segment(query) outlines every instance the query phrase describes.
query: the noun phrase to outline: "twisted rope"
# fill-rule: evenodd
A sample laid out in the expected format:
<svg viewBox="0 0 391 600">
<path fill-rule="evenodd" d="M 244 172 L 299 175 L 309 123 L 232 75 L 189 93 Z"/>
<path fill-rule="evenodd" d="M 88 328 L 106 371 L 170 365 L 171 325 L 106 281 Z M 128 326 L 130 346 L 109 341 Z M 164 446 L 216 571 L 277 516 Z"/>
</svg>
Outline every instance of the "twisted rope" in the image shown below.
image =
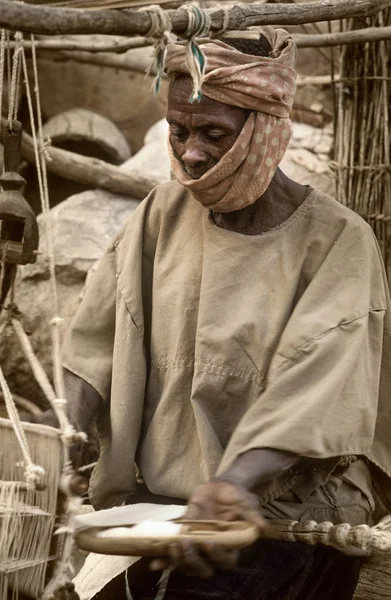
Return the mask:
<svg viewBox="0 0 391 600">
<path fill-rule="evenodd" d="M 10 84 L 8 114 L 8 127 L 12 132 L 12 121 L 16 118 L 18 110 L 18 103 L 20 86 L 21 64 L 21 55 L 23 47 L 23 37 L 21 33 L 17 32 L 15 35 L 15 47 L 12 62 L 12 72 Z"/>
<path fill-rule="evenodd" d="M 149 30 L 145 36 L 147 38 L 155 38 L 153 59 L 151 64 L 147 71 L 147 77 L 151 72 L 152 68 L 156 65 L 157 73 L 153 81 L 152 88 L 155 95 L 159 93 L 164 70 L 164 61 L 166 52 L 167 44 L 173 41 L 172 32 L 172 25 L 171 20 L 165 11 L 158 5 L 152 5 L 141 9 L 144 11 L 148 12 L 151 19 L 151 25 Z"/>
<path fill-rule="evenodd" d="M 60 424 L 61 434 L 66 448 L 76 442 L 85 442 L 87 438 L 85 434 L 80 432 L 76 432 L 67 419 L 64 409 L 67 400 L 57 398 L 56 394 L 40 362 L 34 352 L 29 339 L 20 322 L 17 318 L 13 317 L 11 320 L 12 325 L 21 345 L 23 351 L 37 382 L 41 388 L 52 408 Z"/>
<path fill-rule="evenodd" d="M 6 33 L 5 29 L 1 29 L 0 46 L 0 118 L 2 115 L 3 89 L 4 80 L 5 76 L 5 61 L 6 39 Z"/>
<path fill-rule="evenodd" d="M 193 89 L 190 98 L 190 102 L 200 101 L 202 96 L 202 86 L 205 73 L 206 57 L 196 41 L 196 37 L 208 36 L 210 31 L 211 21 L 209 15 L 195 3 L 182 7 L 188 13 L 188 26 L 185 35 L 187 39 L 186 55 L 190 73 L 193 81 Z"/>
<path fill-rule="evenodd" d="M 0 386 L 2 391 L 7 412 L 20 447 L 23 457 L 25 470 L 24 474 L 28 489 L 34 490 L 37 483 L 41 482 L 45 473 L 44 469 L 38 465 L 34 464 L 31 456 L 26 437 L 23 430 L 20 418 L 2 369 L 0 365 Z"/>
</svg>

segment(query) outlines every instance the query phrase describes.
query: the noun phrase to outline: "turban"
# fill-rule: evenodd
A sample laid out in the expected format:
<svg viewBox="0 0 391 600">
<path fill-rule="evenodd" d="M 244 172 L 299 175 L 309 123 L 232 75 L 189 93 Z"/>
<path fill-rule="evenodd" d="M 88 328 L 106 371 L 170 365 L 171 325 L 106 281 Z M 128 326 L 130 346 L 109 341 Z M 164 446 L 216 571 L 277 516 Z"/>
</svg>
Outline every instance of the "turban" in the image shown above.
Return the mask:
<svg viewBox="0 0 391 600">
<path fill-rule="evenodd" d="M 245 54 L 218 40 L 202 39 L 198 42 L 206 61 L 202 89 L 203 94 L 217 101 L 252 111 L 249 116 L 233 146 L 210 170 L 197 180 L 190 179 L 180 162 L 176 157 L 169 142 L 169 148 L 173 173 L 180 183 L 190 190 L 193 196 L 205 206 L 219 212 L 229 212 L 250 205 L 262 195 L 268 187 L 283 156 L 292 134 L 292 126 L 289 116 L 294 97 L 296 74 L 295 70 L 296 48 L 292 38 L 285 30 L 265 27 L 259 31 L 270 43 L 272 50 L 267 58 Z M 186 43 L 168 45 L 166 63 L 166 71 L 169 77 L 177 73 L 191 74 L 191 69 L 186 60 Z"/>
</svg>

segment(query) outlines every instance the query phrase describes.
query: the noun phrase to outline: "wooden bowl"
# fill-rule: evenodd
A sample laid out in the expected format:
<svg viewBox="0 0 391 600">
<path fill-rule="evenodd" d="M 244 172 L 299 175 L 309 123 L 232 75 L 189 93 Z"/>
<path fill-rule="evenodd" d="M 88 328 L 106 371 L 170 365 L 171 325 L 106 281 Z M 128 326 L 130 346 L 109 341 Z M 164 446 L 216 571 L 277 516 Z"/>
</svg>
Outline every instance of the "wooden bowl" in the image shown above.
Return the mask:
<svg viewBox="0 0 391 600">
<path fill-rule="evenodd" d="M 116 529 L 112 527 L 99 527 L 87 528 L 77 533 L 75 537 L 76 542 L 80 549 L 96 553 L 112 555 L 147 556 L 167 556 L 169 545 L 185 540 L 189 540 L 198 543 L 205 543 L 212 542 L 227 550 L 239 549 L 255 542 L 259 536 L 259 532 L 257 526 L 245 521 L 235 521 L 231 522 L 219 521 L 205 521 L 177 520 L 173 522 L 180 524 L 182 528 L 180 534 L 164 536 L 151 534 L 145 537 L 123 537 L 111 536 L 100 537 L 99 534 L 110 529 Z M 136 524 L 130 523 L 126 527 L 131 527 Z"/>
</svg>

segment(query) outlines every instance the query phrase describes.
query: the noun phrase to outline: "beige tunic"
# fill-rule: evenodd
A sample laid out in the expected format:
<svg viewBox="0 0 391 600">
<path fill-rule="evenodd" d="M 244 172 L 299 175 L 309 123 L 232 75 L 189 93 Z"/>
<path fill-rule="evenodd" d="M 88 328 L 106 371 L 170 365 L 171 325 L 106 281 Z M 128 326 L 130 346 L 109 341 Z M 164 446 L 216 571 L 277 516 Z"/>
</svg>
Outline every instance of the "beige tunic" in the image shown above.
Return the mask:
<svg viewBox="0 0 391 600">
<path fill-rule="evenodd" d="M 372 230 L 360 217 L 322 193 L 312 191 L 293 215 L 281 226 L 261 235 L 249 236 L 217 228 L 209 218 L 209 214 L 176 181 L 157 187 L 139 206 L 93 276 L 64 345 L 64 365 L 90 383 L 105 399 L 105 408 L 99 422 L 103 450 L 92 479 L 92 500 L 97 508 L 118 504 L 135 488 L 135 460 L 151 492 L 187 498 L 198 484 L 225 470 L 243 451 L 263 447 L 288 450 L 305 457 L 322 458 L 353 454 L 366 455 L 390 476 L 391 378 L 391 319 L 388 289 L 381 258 Z"/>
</svg>

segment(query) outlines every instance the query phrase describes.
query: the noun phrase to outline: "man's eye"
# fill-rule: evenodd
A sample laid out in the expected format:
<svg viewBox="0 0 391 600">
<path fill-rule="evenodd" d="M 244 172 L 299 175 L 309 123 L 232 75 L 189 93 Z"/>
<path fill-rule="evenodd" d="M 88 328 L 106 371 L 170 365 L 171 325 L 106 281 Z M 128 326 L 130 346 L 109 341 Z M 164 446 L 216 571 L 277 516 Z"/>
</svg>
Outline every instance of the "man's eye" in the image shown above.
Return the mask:
<svg viewBox="0 0 391 600">
<path fill-rule="evenodd" d="M 173 136 L 178 139 L 186 139 L 184 138 L 188 135 L 187 134 L 186 130 L 178 128 L 171 128 L 171 130 L 170 131 Z"/>
<path fill-rule="evenodd" d="M 217 140 L 222 139 L 225 135 L 225 133 L 221 131 L 208 131 L 207 134 L 208 137 L 213 140 Z"/>
</svg>

